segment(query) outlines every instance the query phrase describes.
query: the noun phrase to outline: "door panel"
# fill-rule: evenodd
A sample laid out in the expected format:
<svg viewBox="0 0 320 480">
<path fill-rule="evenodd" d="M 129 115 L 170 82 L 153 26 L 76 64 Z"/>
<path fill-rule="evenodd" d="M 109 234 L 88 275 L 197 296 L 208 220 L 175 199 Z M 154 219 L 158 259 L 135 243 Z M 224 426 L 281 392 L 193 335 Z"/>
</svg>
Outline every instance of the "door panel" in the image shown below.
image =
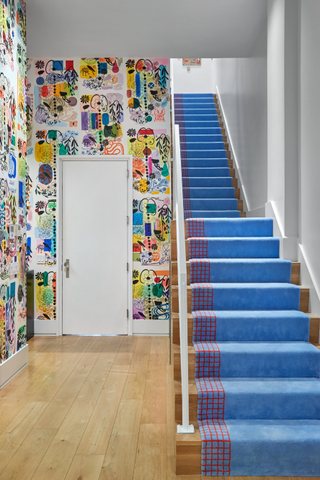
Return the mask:
<svg viewBox="0 0 320 480">
<path fill-rule="evenodd" d="M 63 161 L 63 261 L 69 260 L 69 278 L 66 278 L 65 267 L 63 275 L 63 334 L 97 335 L 102 334 L 127 334 L 127 310 L 128 306 L 127 275 L 127 168 L 126 161 Z"/>
</svg>

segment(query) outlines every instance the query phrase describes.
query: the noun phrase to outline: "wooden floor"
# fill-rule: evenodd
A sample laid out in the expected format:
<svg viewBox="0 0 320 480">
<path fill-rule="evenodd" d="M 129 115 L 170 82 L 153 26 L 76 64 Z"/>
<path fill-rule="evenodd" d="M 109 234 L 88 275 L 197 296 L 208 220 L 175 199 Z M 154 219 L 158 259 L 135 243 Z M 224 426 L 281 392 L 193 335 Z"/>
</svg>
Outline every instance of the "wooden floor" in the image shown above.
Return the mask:
<svg viewBox="0 0 320 480">
<path fill-rule="evenodd" d="M 6 386 L 0 392 L 0 480 L 131 480 L 171 480 L 177 478 L 181 480 L 201 480 L 200 476 L 175 476 L 174 471 L 173 384 L 169 356 L 169 339 L 164 337 L 37 337 L 29 342 L 29 365 Z"/>
</svg>

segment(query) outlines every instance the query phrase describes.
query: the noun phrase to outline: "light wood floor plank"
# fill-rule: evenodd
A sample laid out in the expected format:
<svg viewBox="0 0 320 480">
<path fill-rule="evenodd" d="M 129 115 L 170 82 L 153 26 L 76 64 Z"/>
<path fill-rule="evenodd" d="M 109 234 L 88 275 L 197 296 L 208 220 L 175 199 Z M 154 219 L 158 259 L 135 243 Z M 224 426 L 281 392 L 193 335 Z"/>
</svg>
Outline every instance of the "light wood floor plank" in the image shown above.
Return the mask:
<svg viewBox="0 0 320 480">
<path fill-rule="evenodd" d="M 166 424 L 141 424 L 140 429 L 137 454 L 134 475 L 134 480 L 140 480 L 144 479 L 153 480 L 163 480 L 166 476 Z"/>
<path fill-rule="evenodd" d="M 36 428 L 59 428 L 67 414 L 70 408 L 82 387 L 94 365 L 98 359 L 99 354 L 93 353 L 87 353 L 82 355 L 77 365 L 68 377 L 68 381 L 65 381 L 62 386 L 52 400 L 50 404 L 37 423 Z"/>
<path fill-rule="evenodd" d="M 58 431 L 31 480 L 63 480 L 66 476 L 84 432 L 95 406 L 104 384 L 104 379 L 87 379 Z"/>
<path fill-rule="evenodd" d="M 99 478 L 104 457 L 103 455 L 75 455 L 69 471 L 67 475 L 66 480 L 98 480 Z"/>
<path fill-rule="evenodd" d="M 35 402 L 31 402 L 26 404 L 5 430 L 0 436 L 0 473 L 4 469 L 27 436 L 42 413 L 47 406 L 47 403 Z M 5 409 L 3 414 L 5 415 Z"/>
<path fill-rule="evenodd" d="M 116 419 L 103 464 L 99 480 L 130 480 L 133 478 L 140 424 L 140 420 L 142 408 L 142 400 L 121 400 Z"/>
<path fill-rule="evenodd" d="M 0 476 L 0 480 L 30 480 L 45 453 L 57 432 L 57 429 L 32 429 L 14 455 Z"/>
<path fill-rule="evenodd" d="M 119 406 L 124 386 L 128 375 L 119 373 L 118 374 L 110 372 L 102 390 L 81 442 L 78 449 L 77 454 L 82 454 L 105 455 Z"/>
</svg>

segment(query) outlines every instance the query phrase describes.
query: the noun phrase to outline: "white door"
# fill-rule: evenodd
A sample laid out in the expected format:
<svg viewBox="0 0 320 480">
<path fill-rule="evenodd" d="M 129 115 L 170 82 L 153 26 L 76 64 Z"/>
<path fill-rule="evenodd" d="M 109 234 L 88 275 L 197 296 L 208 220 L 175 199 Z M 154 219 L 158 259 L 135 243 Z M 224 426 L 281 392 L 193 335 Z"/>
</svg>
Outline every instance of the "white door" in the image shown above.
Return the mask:
<svg viewBox="0 0 320 480">
<path fill-rule="evenodd" d="M 128 192 L 127 161 L 78 160 L 80 161 L 62 161 L 63 174 L 62 213 L 63 262 L 69 262 L 69 278 L 66 274 L 66 268 L 63 269 L 63 334 L 88 335 L 128 334 L 127 317 L 128 299 L 127 276 L 128 228 L 127 224 L 128 206 L 127 196 Z"/>
</svg>

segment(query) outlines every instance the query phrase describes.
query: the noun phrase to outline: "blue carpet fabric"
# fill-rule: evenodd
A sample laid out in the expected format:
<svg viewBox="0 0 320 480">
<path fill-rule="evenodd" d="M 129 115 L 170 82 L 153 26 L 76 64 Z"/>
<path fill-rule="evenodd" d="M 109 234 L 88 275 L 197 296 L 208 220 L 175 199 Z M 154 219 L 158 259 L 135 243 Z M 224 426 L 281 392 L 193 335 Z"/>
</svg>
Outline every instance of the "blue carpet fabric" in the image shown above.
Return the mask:
<svg viewBox="0 0 320 480">
<path fill-rule="evenodd" d="M 177 94 L 175 98 L 175 118 L 180 127 L 184 205 L 186 232 L 189 242 L 190 282 L 192 295 L 193 341 L 195 352 L 195 377 L 198 393 L 198 423 L 202 441 L 201 467 L 203 476 L 320 476 L 320 351 L 309 343 L 310 316 L 300 311 L 300 287 L 291 284 L 291 262 L 279 258 L 279 239 L 273 237 L 273 221 L 268 218 L 241 218 L 218 116 L 212 94 Z"/>
</svg>

